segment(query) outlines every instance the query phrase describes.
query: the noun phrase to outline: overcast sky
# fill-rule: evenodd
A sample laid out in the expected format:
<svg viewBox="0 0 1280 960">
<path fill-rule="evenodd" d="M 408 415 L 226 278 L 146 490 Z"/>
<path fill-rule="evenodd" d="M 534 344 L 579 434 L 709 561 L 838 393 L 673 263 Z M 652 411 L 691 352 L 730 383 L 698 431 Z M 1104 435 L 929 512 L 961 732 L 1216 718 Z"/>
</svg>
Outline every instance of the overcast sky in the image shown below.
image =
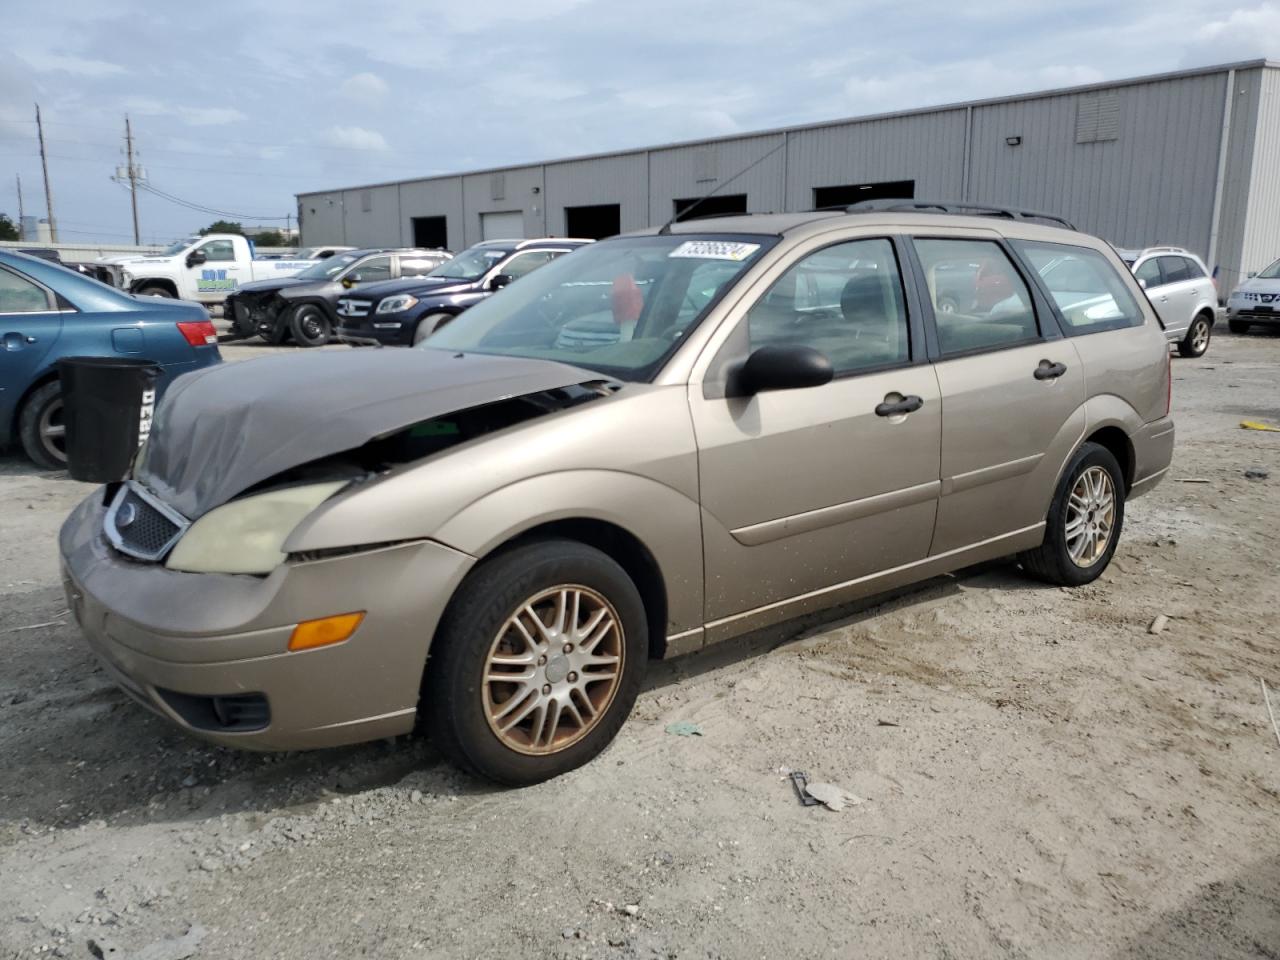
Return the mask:
<svg viewBox="0 0 1280 960">
<path fill-rule="evenodd" d="M 281 218 L 293 211 L 296 192 L 465 170 L 1091 82 L 1263 56 L 1280 58 L 1280 4 L 1203 0 L 1034 2 L 853 2 L 773 0 L 493 0 L 475 4 L 421 0 L 222 2 L 212 5 L 90 0 L 6 4 L 5 54 L 0 61 L 0 210 L 17 217 L 14 174 L 21 174 L 27 212 L 45 213 L 33 113 L 38 100 L 45 120 L 55 212 L 63 241 L 126 241 L 132 236 L 127 192 L 109 180 L 122 158 L 124 115 L 128 112 L 151 184 L 174 197 L 238 215 Z M 156 196 L 140 197 L 143 240 L 170 240 L 216 219 Z"/>
</svg>

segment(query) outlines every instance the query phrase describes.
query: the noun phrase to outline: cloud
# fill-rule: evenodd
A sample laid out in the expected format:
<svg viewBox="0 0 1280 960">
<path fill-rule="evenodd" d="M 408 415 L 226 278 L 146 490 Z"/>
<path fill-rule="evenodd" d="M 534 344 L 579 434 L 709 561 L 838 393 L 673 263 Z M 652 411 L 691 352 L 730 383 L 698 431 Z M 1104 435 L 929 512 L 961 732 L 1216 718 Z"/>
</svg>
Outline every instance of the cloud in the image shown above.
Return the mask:
<svg viewBox="0 0 1280 960">
<path fill-rule="evenodd" d="M 379 152 L 390 150 L 389 146 L 382 134 L 376 131 L 356 126 L 332 126 L 325 132 L 324 137 L 325 142 L 332 146 L 364 151 Z"/>
<path fill-rule="evenodd" d="M 82 77 L 99 78 L 127 73 L 126 69 L 121 65 L 107 61 L 41 52 L 29 52 L 19 55 L 35 72 L 60 72 Z"/>
<path fill-rule="evenodd" d="M 1197 43 L 1193 48 L 1196 60 L 1202 62 L 1235 61 L 1276 55 L 1277 47 L 1276 37 L 1280 34 L 1280 6 L 1268 2 L 1254 7 L 1233 9 L 1223 17 L 1201 25 L 1196 32 Z"/>
<path fill-rule="evenodd" d="M 227 107 L 194 107 L 172 104 L 150 97 L 135 97 L 124 98 L 123 106 L 130 113 L 143 116 L 160 116 L 175 117 L 188 126 L 200 127 L 205 126 L 219 126 L 239 122 L 246 119 L 245 114 L 238 109 Z"/>
<path fill-rule="evenodd" d="M 350 100 L 366 104 L 372 104 L 384 99 L 389 90 L 388 86 L 385 81 L 375 74 L 370 72 L 363 72 L 350 77 L 341 84 L 339 88 L 341 95 Z"/>
</svg>

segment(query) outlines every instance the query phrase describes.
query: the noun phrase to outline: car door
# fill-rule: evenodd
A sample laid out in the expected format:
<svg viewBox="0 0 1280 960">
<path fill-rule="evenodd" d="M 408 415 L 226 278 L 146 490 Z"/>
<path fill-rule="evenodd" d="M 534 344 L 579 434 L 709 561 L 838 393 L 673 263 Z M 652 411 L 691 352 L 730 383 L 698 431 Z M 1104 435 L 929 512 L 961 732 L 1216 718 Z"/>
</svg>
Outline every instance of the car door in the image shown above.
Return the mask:
<svg viewBox="0 0 1280 960">
<path fill-rule="evenodd" d="M 194 289 L 200 299 L 220 300 L 237 290 L 241 283 L 252 279 L 249 264 L 237 261 L 234 241 L 227 237 L 205 241 L 189 253 L 187 259 L 187 270 L 191 279 L 186 289 Z"/>
<path fill-rule="evenodd" d="M 941 555 L 992 539 L 1024 533 L 1044 520 L 1046 488 L 1051 491 L 1065 456 L 1084 428 L 1085 373 L 1070 340 L 1064 338 L 1048 303 L 1033 288 L 999 239 L 951 235 L 913 238 L 913 247 L 932 299 L 937 274 L 946 264 L 982 262 L 985 276 L 982 290 L 967 310 L 944 312 L 935 308 L 929 316 L 943 417 L 940 472 L 940 499 L 930 555 Z"/>
<path fill-rule="evenodd" d="M 825 594 L 927 556 L 935 517 L 942 414 L 936 377 L 926 361 L 911 288 L 905 291 L 895 242 L 879 237 L 837 242 L 814 240 L 767 274 L 768 288 L 742 309 L 700 383 L 691 384 L 690 401 L 697 441 L 703 522 L 706 613 L 709 642 L 736 631 L 735 623 L 775 620 Z M 823 386 L 735 395 L 732 370 L 754 350 L 770 345 L 797 345 L 815 348 L 831 361 L 836 376 Z"/>
<path fill-rule="evenodd" d="M 9 414 L 31 381 L 40 371 L 50 349 L 61 331 L 62 317 L 53 294 L 30 278 L 15 270 L 0 265 L 0 399 L 0 408 Z"/>
</svg>

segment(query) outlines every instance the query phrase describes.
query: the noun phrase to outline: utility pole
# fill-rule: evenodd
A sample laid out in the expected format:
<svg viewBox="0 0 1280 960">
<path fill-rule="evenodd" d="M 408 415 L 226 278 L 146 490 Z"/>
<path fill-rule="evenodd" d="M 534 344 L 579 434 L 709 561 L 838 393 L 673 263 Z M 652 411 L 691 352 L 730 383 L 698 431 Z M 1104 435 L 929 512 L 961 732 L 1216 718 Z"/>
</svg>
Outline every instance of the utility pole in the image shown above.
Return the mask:
<svg viewBox="0 0 1280 960">
<path fill-rule="evenodd" d="M 136 190 L 137 186 L 137 168 L 134 163 L 133 152 L 133 143 L 129 118 L 127 114 L 125 118 L 126 126 L 127 175 L 129 182 L 131 196 L 133 227 L 135 245 L 140 245 L 140 238 Z"/>
<path fill-rule="evenodd" d="M 22 191 L 20 174 L 15 174 L 16 180 L 19 217 L 18 227 L 19 231 L 19 239 L 24 239 L 24 228 L 23 224 L 25 217 L 24 204 Z"/>
<path fill-rule="evenodd" d="M 36 118 L 47 208 L 47 214 L 50 232 L 50 239 L 53 244 L 58 242 L 57 226 L 53 211 L 53 203 L 50 185 L 40 109 L 37 102 L 36 107 Z"/>
</svg>

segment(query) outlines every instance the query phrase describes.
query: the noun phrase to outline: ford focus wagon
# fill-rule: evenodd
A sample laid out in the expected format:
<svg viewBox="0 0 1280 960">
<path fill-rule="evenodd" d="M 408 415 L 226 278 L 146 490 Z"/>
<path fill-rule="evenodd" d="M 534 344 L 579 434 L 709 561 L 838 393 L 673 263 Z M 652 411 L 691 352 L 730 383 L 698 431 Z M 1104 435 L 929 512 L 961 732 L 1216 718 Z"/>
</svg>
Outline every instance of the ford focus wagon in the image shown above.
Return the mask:
<svg viewBox="0 0 1280 960">
<path fill-rule="evenodd" d="M 534 783 L 584 764 L 610 743 L 633 706 L 649 660 L 699 650 L 774 623 L 994 558 L 1015 556 L 1030 576 L 1069 587 L 1094 581 L 1108 565 L 1122 531 L 1126 501 L 1152 489 L 1168 469 L 1174 440 L 1166 336 L 1132 275 L 1107 243 L 1034 215 L 966 208 L 972 215 L 894 210 L 750 216 L 692 221 L 599 242 L 570 253 L 473 308 L 413 350 L 365 350 L 255 359 L 184 376 L 169 390 L 130 480 L 96 491 L 67 518 L 60 541 L 67 597 L 87 640 L 119 684 L 141 703 L 191 732 L 219 743 L 262 749 L 319 747 L 403 734 L 422 722 L 453 762 L 507 785 Z"/>
</svg>

